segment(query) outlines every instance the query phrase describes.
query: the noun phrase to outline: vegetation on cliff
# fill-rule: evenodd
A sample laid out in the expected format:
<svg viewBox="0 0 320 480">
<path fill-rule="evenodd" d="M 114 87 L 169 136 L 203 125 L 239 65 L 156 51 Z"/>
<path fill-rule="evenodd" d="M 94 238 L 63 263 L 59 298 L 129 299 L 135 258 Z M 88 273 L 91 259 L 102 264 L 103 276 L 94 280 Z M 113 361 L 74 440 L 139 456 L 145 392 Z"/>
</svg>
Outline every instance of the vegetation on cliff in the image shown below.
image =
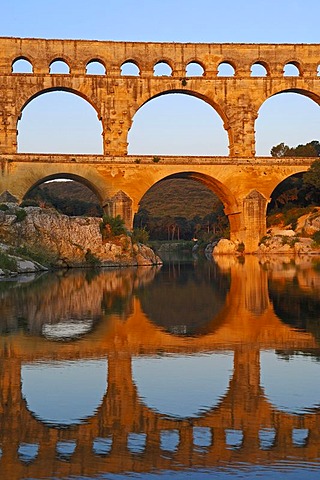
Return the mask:
<svg viewBox="0 0 320 480">
<path fill-rule="evenodd" d="M 4 251 L 2 263 L 10 261 L 15 258 L 35 261 L 47 267 L 102 266 L 145 265 L 152 265 L 162 263 L 150 247 L 140 243 L 125 230 L 122 219 L 107 217 L 103 219 L 95 217 L 70 217 L 62 214 L 52 209 L 36 207 L 19 207 L 15 204 L 1 204 L 0 209 L 0 241 L 5 245 L 0 250 Z M 17 271 L 12 266 L 2 270 Z"/>
</svg>

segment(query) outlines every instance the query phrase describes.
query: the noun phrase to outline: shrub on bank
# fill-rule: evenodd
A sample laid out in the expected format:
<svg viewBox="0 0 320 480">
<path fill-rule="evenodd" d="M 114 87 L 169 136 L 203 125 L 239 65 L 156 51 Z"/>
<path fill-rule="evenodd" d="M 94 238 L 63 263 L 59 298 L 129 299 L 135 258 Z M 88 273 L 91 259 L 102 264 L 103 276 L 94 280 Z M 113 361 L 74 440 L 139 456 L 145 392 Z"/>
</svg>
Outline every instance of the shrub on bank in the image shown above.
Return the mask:
<svg viewBox="0 0 320 480">
<path fill-rule="evenodd" d="M 147 243 L 149 239 L 149 232 L 144 228 L 134 228 L 132 234 L 132 242 L 134 243 L 138 243 L 147 244 Z"/>
<path fill-rule="evenodd" d="M 2 269 L 4 271 L 9 271 L 16 272 L 17 270 L 17 261 L 6 253 L 0 251 L 0 269 Z"/>
<path fill-rule="evenodd" d="M 102 220 L 100 224 L 100 230 L 103 239 L 107 239 L 127 233 L 126 230 L 124 222 L 124 221 L 119 214 L 115 217 L 110 216 L 105 214 L 104 216 L 103 214 Z"/>
</svg>

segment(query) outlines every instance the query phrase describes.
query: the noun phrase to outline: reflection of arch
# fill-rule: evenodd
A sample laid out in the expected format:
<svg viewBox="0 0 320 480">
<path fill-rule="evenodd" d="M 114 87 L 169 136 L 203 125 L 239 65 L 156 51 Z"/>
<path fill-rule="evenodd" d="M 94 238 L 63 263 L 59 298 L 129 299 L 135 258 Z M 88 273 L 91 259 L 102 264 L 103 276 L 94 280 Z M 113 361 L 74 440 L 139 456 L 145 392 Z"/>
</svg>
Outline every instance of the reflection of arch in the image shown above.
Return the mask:
<svg viewBox="0 0 320 480">
<path fill-rule="evenodd" d="M 313 334 L 319 342 L 319 334 L 317 326 L 318 324 L 320 304 L 320 300 L 311 294 L 309 290 L 305 290 L 299 286 L 299 280 L 295 274 L 292 280 L 294 280 L 281 285 L 277 282 L 269 281 L 269 294 L 271 302 L 272 302 L 274 311 L 278 318 L 285 324 L 303 331 Z"/>
<path fill-rule="evenodd" d="M 277 356 L 277 352 L 267 351 L 261 351 L 261 384 L 264 389 L 265 395 L 268 400 L 277 410 L 286 412 L 292 414 L 300 414 L 307 413 L 319 407 L 320 401 L 320 387 L 319 380 L 320 366 L 319 362 L 315 362 L 312 357 L 299 354 L 286 357 Z M 301 374 L 301 366 L 303 363 L 303 374 Z"/>
<path fill-rule="evenodd" d="M 133 381 L 136 386 L 138 395 L 147 407 L 163 415 L 167 415 L 177 418 L 188 418 L 201 416 L 217 407 L 227 392 L 230 381 L 233 364 L 233 355 L 222 353 L 212 353 L 205 356 L 180 356 L 142 357 L 132 358 L 132 371 Z M 180 399 L 177 403 L 177 395 Z M 192 376 L 192 382 L 189 381 Z"/>
<path fill-rule="evenodd" d="M 154 282 L 148 286 L 147 290 L 142 289 L 137 292 L 141 302 L 141 307 L 151 322 L 173 334 L 189 336 L 204 333 L 210 324 L 210 333 L 219 328 L 223 319 L 218 313 L 225 307 L 226 297 L 230 287 L 229 276 L 226 275 L 219 277 L 219 289 L 214 281 L 218 274 L 216 264 L 208 265 L 208 276 L 198 275 L 196 268 L 190 264 L 182 264 L 179 268 L 179 277 L 168 286 L 166 279 L 175 277 L 174 271 L 172 274 L 170 265 L 164 264 L 161 270 L 162 275 L 155 278 Z"/>
<path fill-rule="evenodd" d="M 90 318 L 85 320 L 81 319 L 73 319 L 73 318 L 68 321 L 60 321 L 57 323 L 52 324 L 50 323 L 44 323 L 42 326 L 42 334 L 46 339 L 51 340 L 63 341 L 76 339 L 88 333 L 92 330 L 93 326 L 93 319 Z"/>
<path fill-rule="evenodd" d="M 196 91 L 185 89 L 173 89 L 171 90 L 167 90 L 161 91 L 155 95 L 148 98 L 144 98 L 140 105 L 137 105 L 134 115 L 140 111 L 143 106 L 147 104 L 153 100 L 166 95 L 178 94 L 183 95 L 187 95 L 201 100 L 207 104 L 211 106 L 218 115 L 222 121 L 224 129 L 228 135 L 229 145 L 233 145 L 234 140 L 233 137 L 233 131 L 229 124 L 229 120 L 224 108 L 210 98 Z M 133 123 L 134 121 L 134 116 L 133 117 Z M 128 134 L 131 132 L 129 130 Z"/>
<path fill-rule="evenodd" d="M 47 365 L 35 363 L 22 365 L 21 372 L 22 396 L 26 402 L 28 410 L 39 420 L 49 426 L 67 426 L 81 424 L 87 419 L 95 414 L 102 403 L 107 390 L 107 369 L 105 360 L 72 361 L 74 362 L 56 361 Z"/>
</svg>

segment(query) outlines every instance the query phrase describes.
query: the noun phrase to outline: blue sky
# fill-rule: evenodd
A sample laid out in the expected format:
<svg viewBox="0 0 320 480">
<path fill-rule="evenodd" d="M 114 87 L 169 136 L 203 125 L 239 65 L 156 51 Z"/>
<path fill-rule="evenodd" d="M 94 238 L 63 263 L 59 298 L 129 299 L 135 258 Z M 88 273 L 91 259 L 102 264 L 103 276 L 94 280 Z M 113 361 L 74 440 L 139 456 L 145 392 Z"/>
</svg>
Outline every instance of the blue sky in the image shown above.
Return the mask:
<svg viewBox="0 0 320 480">
<path fill-rule="evenodd" d="M 1 17 L 1 36 L 139 41 L 206 42 L 291 43 L 319 43 L 319 31 L 318 22 L 320 9 L 318 0 L 249 0 L 245 1 L 229 0 L 220 1 L 212 0 L 92 0 L 88 2 L 81 0 L 16 0 L 12 2 L 6 0 L 2 6 Z M 228 154 L 225 135 L 219 116 L 201 101 L 185 96 L 170 95 L 151 101 L 137 113 L 129 136 L 129 153 L 196 154 Z M 22 120 L 19 124 L 19 151 L 62 151 L 73 153 L 98 153 L 101 149 L 101 129 L 92 126 L 92 138 L 84 138 L 84 131 L 90 134 L 91 130 L 75 124 L 75 132 L 69 132 L 70 120 L 66 121 L 66 127 L 62 129 L 62 112 L 58 110 L 59 102 L 53 94 L 46 94 L 30 103 L 24 112 Z M 291 146 L 320 138 L 320 117 L 318 105 L 306 98 L 296 95 L 283 94 L 268 100 L 261 110 L 256 124 L 257 136 L 257 155 L 267 155 L 272 146 L 283 141 Z M 78 104 L 65 96 L 60 103 L 64 115 L 69 107 L 76 118 L 82 118 L 89 107 Z M 60 125 L 55 136 L 48 138 L 46 126 L 49 122 Z M 47 120 L 38 118 L 47 111 Z M 184 121 L 192 117 L 194 123 Z"/>
</svg>

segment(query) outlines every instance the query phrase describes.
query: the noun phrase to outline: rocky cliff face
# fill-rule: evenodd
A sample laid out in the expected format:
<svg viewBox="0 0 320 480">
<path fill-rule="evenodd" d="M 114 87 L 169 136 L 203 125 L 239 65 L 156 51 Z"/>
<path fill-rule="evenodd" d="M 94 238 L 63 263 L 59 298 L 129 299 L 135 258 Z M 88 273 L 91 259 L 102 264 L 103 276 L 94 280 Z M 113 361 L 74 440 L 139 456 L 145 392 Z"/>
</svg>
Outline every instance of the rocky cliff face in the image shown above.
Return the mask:
<svg viewBox="0 0 320 480">
<path fill-rule="evenodd" d="M 36 207 L 28 207 L 21 209 L 13 204 L 5 204 L 8 208 L 0 211 L 0 241 L 15 247 L 22 247 L 42 257 L 46 257 L 54 266 L 88 266 L 99 262 L 102 265 L 149 265 L 160 264 L 161 261 L 149 247 L 139 244 L 133 244 L 130 236 L 122 235 L 111 240 L 103 241 L 99 226 L 101 220 L 97 218 L 85 217 L 69 217 L 58 213 L 54 210 L 43 209 Z"/>
</svg>

